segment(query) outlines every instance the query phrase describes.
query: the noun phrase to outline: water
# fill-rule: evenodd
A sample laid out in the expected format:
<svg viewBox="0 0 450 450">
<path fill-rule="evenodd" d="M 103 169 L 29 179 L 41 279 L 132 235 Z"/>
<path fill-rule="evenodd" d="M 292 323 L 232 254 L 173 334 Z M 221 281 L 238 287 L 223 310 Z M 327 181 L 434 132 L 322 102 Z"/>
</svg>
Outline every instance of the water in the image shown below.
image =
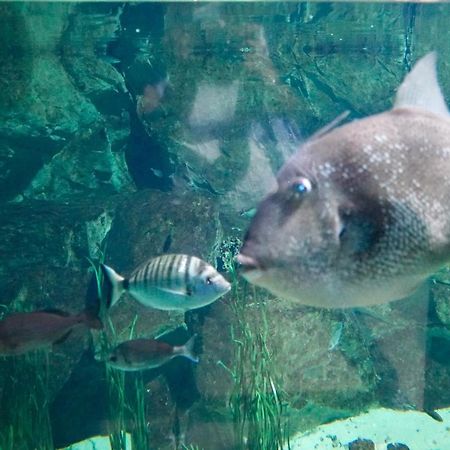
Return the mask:
<svg viewBox="0 0 450 450">
<path fill-rule="evenodd" d="M 57 308 L 74 314 L 97 302 L 97 289 L 93 269 L 103 260 L 125 275 L 149 258 L 164 253 L 187 253 L 213 263 L 233 284 L 232 292 L 209 306 L 183 315 L 145 308 L 128 296 L 104 315 L 105 333 L 78 328 L 53 349 L 0 360 L 0 449 L 62 448 L 95 436 L 109 436 L 114 449 L 124 448 L 126 439 L 137 449 L 199 448 L 211 450 L 237 448 L 264 449 L 287 448 L 289 434 L 292 448 L 343 448 L 357 437 L 371 439 L 380 449 L 399 441 L 421 450 L 447 449 L 450 395 L 448 273 L 443 271 L 432 286 L 429 308 L 414 298 L 364 310 L 330 310 L 293 306 L 245 283 L 236 273 L 233 261 L 251 219 L 247 214 L 274 185 L 276 171 L 305 138 L 347 109 L 351 120 L 387 109 L 402 78 L 420 56 L 433 49 L 439 52 L 438 73 L 444 93 L 450 92 L 449 4 L 372 3 L 32 3 L 0 3 L 0 201 L 2 318 L 11 312 Z M 160 368 L 137 374 L 106 370 L 103 360 L 108 347 L 134 337 L 156 337 L 179 346 L 193 333 L 198 333 L 199 365 L 178 357 Z M 333 422 L 381 407 L 363 425 L 356 418 L 350 427 Z M 313 431 L 308 442 L 299 440 L 298 433 Z M 331 422 L 323 431 L 314 427 Z"/>
</svg>

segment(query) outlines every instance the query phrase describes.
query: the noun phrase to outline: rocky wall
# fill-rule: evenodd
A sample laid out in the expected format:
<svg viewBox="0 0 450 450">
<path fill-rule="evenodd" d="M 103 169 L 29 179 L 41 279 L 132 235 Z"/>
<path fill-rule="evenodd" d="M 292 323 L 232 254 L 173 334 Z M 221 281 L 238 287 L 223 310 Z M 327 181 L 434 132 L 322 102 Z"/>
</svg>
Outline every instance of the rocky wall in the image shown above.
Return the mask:
<svg viewBox="0 0 450 450">
<path fill-rule="evenodd" d="M 100 258 L 100 245 L 110 266 L 126 275 L 147 258 L 167 252 L 190 252 L 222 267 L 225 248 L 243 238 L 251 211 L 264 194 L 275 186 L 275 172 L 303 139 L 347 109 L 353 119 L 388 108 L 396 87 L 414 59 L 432 49 L 440 51 L 439 72 L 445 92 L 449 92 L 448 37 L 446 33 L 450 10 L 446 5 L 295 3 L 207 3 L 193 4 L 115 3 L 22 3 L 0 4 L 0 235 L 2 304 L 15 308 L 38 309 L 54 306 L 75 313 L 83 308 L 90 279 L 88 258 Z M 286 392 L 297 426 L 304 428 L 381 403 L 389 407 L 428 409 L 448 405 L 449 379 L 448 288 L 442 284 L 433 287 L 430 309 L 415 316 L 416 304 L 403 302 L 363 311 L 330 311 L 296 307 L 257 291 L 266 301 L 271 347 L 280 387 Z M 209 307 L 183 316 L 144 308 L 126 295 L 110 313 L 122 339 L 128 336 L 135 316 L 137 335 L 152 336 L 186 323 L 189 330 L 200 334 L 200 364 L 195 367 L 175 363 L 163 371 L 148 374 L 151 431 L 162 447 L 168 445 L 176 413 L 185 442 L 197 442 L 206 448 L 228 448 L 231 434 L 231 419 L 228 401 L 234 382 L 223 365 L 233 368 L 234 348 L 230 327 L 236 324 L 228 295 Z M 104 381 L 91 351 L 87 333 L 70 337 L 52 356 L 52 389 L 58 441 L 65 443 L 106 430 L 103 392 Z M 246 319 L 256 327 L 261 326 L 255 306 L 255 294 L 241 281 Z M 88 421 L 73 419 L 88 402 L 104 408 Z M 411 358 L 410 340 L 416 341 L 421 357 Z M 190 380 L 180 388 L 180 379 Z"/>
</svg>

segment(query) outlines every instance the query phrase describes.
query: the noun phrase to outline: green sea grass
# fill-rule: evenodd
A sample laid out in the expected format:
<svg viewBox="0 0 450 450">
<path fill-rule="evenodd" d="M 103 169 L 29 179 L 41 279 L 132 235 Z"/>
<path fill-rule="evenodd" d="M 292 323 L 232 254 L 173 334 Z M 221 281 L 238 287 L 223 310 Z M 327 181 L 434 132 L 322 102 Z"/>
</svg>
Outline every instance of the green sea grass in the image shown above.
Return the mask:
<svg viewBox="0 0 450 450">
<path fill-rule="evenodd" d="M 48 352 L 42 351 L 35 351 L 22 355 L 9 357 L 3 359 L 1 366 L 4 382 L 2 388 L 0 422 L 0 449 L 5 450 L 11 449 L 18 450 L 25 450 L 37 448 L 41 450 L 54 450 L 49 411 L 50 394 L 49 389 L 49 377 L 50 377 Z"/>
<path fill-rule="evenodd" d="M 246 305 L 247 295 L 247 286 L 243 287 L 238 284 L 237 276 L 233 262 L 229 262 L 227 267 L 233 279 L 233 292 L 231 306 L 236 321 L 232 327 L 232 340 L 234 344 L 234 365 L 229 371 L 232 376 L 234 386 L 229 400 L 229 404 L 232 414 L 234 426 L 235 450 L 279 450 L 289 447 L 288 429 L 285 414 L 286 405 L 283 398 L 283 394 L 278 387 L 273 356 L 268 346 L 268 340 L 269 330 L 267 322 L 265 303 L 262 298 L 258 298 L 258 294 L 254 288 L 250 288 L 254 302 L 256 314 L 250 314 Z"/>
<path fill-rule="evenodd" d="M 146 415 L 145 394 L 145 388 L 141 373 L 134 374 L 127 374 L 105 364 L 106 377 L 108 388 L 109 406 L 110 444 L 112 450 L 127 450 L 126 443 L 126 433 L 129 429 L 131 433 L 131 446 L 133 450 L 149 450 L 150 446 Z M 99 252 L 101 261 L 97 264 L 90 260 L 96 278 L 97 290 L 101 305 L 100 316 L 105 327 L 100 336 L 100 358 L 105 360 L 113 348 L 119 344 L 118 334 L 107 310 L 103 287 L 103 275 L 100 269 L 100 264 L 104 259 L 104 252 Z M 126 389 L 127 376 L 134 377 L 132 393 L 127 395 L 130 391 Z M 128 339 L 133 339 L 137 319 L 137 315 L 131 324 Z"/>
</svg>

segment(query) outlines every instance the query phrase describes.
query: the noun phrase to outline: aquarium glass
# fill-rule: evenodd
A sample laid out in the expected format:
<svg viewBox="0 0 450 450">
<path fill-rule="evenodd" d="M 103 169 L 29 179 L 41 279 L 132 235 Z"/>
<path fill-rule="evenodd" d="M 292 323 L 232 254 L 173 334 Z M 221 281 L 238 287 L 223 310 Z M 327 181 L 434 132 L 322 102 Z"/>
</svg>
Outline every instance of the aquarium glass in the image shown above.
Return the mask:
<svg viewBox="0 0 450 450">
<path fill-rule="evenodd" d="M 450 123 L 444 103 L 450 100 L 450 4 L 443 2 L 140 2 L 0 2 L 0 407 L 0 450 L 100 449 L 271 450 L 384 449 L 450 450 L 450 274 L 445 262 L 450 261 Z M 398 87 L 425 54 L 425 67 L 399 95 L 392 113 Z M 278 270 L 268 282 L 259 277 L 277 262 Z M 351 156 L 365 154 L 367 164 Z M 439 86 L 433 75 L 435 57 Z"/>
</svg>

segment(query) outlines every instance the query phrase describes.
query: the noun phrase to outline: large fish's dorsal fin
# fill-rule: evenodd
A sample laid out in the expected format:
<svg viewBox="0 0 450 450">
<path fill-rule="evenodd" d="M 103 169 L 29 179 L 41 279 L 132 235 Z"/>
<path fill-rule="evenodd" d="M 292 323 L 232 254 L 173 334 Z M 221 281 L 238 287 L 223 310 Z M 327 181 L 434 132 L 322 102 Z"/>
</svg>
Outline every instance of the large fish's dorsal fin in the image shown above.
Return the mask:
<svg viewBox="0 0 450 450">
<path fill-rule="evenodd" d="M 308 141 L 311 141 L 317 139 L 330 131 L 334 128 L 336 127 L 344 120 L 349 116 L 350 112 L 350 111 L 347 110 L 340 114 L 334 119 L 329 123 L 324 126 L 318 130 L 312 135 L 308 138 Z"/>
<path fill-rule="evenodd" d="M 394 108 L 413 107 L 419 107 L 439 115 L 448 116 L 449 114 L 437 77 L 436 66 L 437 52 L 430 52 L 418 61 L 399 87 L 395 99 Z"/>
</svg>

